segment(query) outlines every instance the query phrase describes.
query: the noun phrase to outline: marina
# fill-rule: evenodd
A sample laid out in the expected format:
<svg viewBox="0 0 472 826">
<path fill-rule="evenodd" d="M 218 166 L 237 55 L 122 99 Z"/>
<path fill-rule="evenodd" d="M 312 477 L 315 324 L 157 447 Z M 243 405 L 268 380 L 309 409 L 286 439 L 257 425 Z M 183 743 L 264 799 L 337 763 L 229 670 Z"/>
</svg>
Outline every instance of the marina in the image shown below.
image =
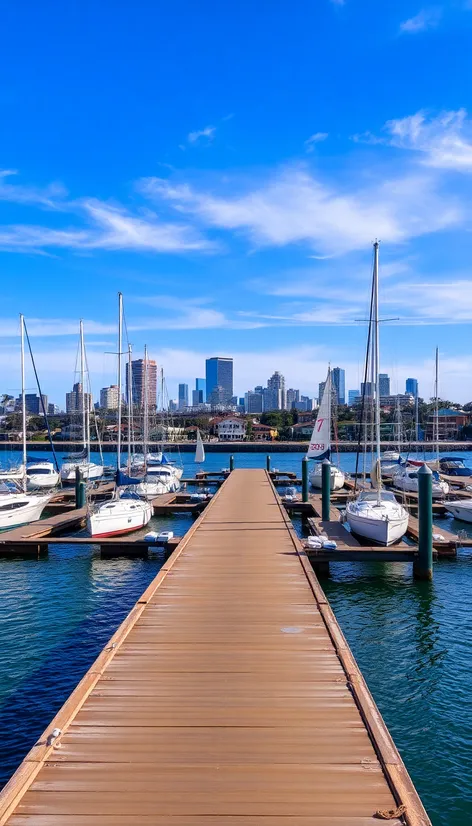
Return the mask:
<svg viewBox="0 0 472 826">
<path fill-rule="evenodd" d="M 279 500 L 265 470 L 237 470 L 232 473 L 141 598 L 0 794 L 0 823 L 76 822 L 128 822 L 152 815 L 154 823 L 168 823 L 173 817 L 195 824 L 231 817 L 248 823 L 257 818 L 290 818 L 301 823 L 315 811 L 318 824 L 373 823 L 385 815 L 393 825 L 427 826 L 430 821 Z M 230 574 L 238 572 L 237 589 Z"/>
</svg>

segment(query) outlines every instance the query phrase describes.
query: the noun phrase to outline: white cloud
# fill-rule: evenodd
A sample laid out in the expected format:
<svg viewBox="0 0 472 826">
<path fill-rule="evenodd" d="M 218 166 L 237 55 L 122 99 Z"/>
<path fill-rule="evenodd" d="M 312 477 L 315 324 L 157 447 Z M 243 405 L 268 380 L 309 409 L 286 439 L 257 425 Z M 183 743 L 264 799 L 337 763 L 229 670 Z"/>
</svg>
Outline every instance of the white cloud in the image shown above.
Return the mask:
<svg viewBox="0 0 472 826">
<path fill-rule="evenodd" d="M 202 129 L 188 133 L 187 139 L 190 144 L 195 144 L 205 138 L 207 142 L 211 142 L 214 138 L 216 131 L 216 127 L 209 125 Z"/>
<path fill-rule="evenodd" d="M 387 121 L 384 128 L 389 135 L 389 143 L 396 147 L 413 150 L 423 153 L 423 163 L 432 167 L 465 171 L 472 171 L 472 121 L 468 118 L 466 109 L 462 109 L 454 111 L 443 111 L 436 117 L 428 117 L 425 112 L 420 111 L 413 115 L 400 119 Z"/>
<path fill-rule="evenodd" d="M 68 193 L 60 183 L 52 183 L 43 189 L 19 184 L 12 184 L 5 180 L 19 173 L 15 170 L 4 169 L 0 171 L 0 200 L 6 201 L 19 204 L 29 204 L 36 205 L 51 209 L 61 209 L 63 200 Z"/>
<path fill-rule="evenodd" d="M 313 152 L 315 144 L 325 141 L 329 137 L 328 133 L 318 132 L 314 134 L 304 142 L 305 147 L 307 152 Z"/>
<path fill-rule="evenodd" d="M 404 310 L 402 322 L 418 324 L 458 324 L 470 322 L 472 318 L 472 279 L 465 277 L 456 277 L 452 276 L 442 283 L 437 281 L 397 284 L 382 291 L 382 303 Z"/>
<path fill-rule="evenodd" d="M 339 253 L 365 248 L 377 237 L 394 244 L 441 229 L 460 225 L 465 218 L 461 207 L 451 198 L 446 198 L 437 191 L 435 181 L 431 176 L 418 175 L 382 180 L 369 186 L 346 189 L 331 187 L 314 178 L 305 167 L 288 167 L 265 182 L 242 194 L 221 195 L 194 189 L 187 184 L 173 184 L 167 180 L 156 178 L 143 179 L 139 185 L 140 190 L 149 197 L 167 200 L 181 213 L 190 213 L 206 225 L 228 230 L 236 230 L 246 234 L 256 247 L 281 246 L 304 242 L 322 254 Z"/>
<path fill-rule="evenodd" d="M 414 34 L 427 29 L 433 28 L 438 25 L 442 15 L 441 9 L 436 7 L 431 7 L 420 11 L 417 15 L 405 21 L 400 24 L 400 31 L 404 33 Z"/>
</svg>

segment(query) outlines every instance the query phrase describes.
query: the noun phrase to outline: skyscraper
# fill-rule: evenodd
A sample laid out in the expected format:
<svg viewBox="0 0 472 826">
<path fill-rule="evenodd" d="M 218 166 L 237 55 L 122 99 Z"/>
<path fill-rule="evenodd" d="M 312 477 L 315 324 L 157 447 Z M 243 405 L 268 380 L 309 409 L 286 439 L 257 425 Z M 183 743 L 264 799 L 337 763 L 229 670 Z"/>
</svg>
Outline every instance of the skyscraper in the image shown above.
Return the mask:
<svg viewBox="0 0 472 826">
<path fill-rule="evenodd" d="M 188 407 L 188 384 L 179 384 L 178 389 L 178 405 L 179 409 Z"/>
<path fill-rule="evenodd" d="M 350 407 L 354 403 L 356 399 L 360 397 L 360 391 L 358 390 L 349 390 L 348 393 L 348 403 Z"/>
<path fill-rule="evenodd" d="M 332 370 L 332 385 L 336 392 L 336 399 L 339 404 L 345 404 L 345 370 L 341 368 L 337 367 Z"/>
<path fill-rule="evenodd" d="M 372 397 L 373 393 L 372 392 L 372 384 L 370 381 L 365 383 L 363 381 L 361 384 L 361 391 L 360 389 L 361 396 L 370 397 Z"/>
<path fill-rule="evenodd" d="M 118 386 L 116 385 L 112 385 L 101 389 L 100 394 L 100 406 L 102 409 L 113 410 L 118 408 L 119 395 Z"/>
<path fill-rule="evenodd" d="M 326 381 L 324 381 L 319 383 L 318 399 L 318 403 L 321 404 L 322 399 L 326 383 Z"/>
<path fill-rule="evenodd" d="M 73 385 L 73 390 L 69 393 L 66 394 L 66 412 L 70 414 L 81 413 L 83 409 L 82 406 L 82 383 L 77 383 Z M 93 401 L 90 393 L 84 392 L 84 403 L 85 409 L 92 410 L 93 408 Z"/>
<path fill-rule="evenodd" d="M 35 394 L 31 394 L 25 393 L 25 402 L 26 412 L 31 414 L 38 415 L 43 414 L 43 405 L 46 412 L 48 408 L 48 397 L 43 394 L 42 397 L 43 403 L 42 405 L 41 398 Z"/>
<path fill-rule="evenodd" d="M 244 405 L 246 413 L 254 414 L 255 413 L 261 413 L 264 411 L 263 394 L 251 391 L 249 391 L 245 394 Z"/>
<path fill-rule="evenodd" d="M 291 410 L 294 403 L 300 401 L 300 391 L 292 388 L 291 388 L 286 391 L 286 401 L 287 409 Z"/>
<path fill-rule="evenodd" d="M 212 396 L 215 398 L 214 391 L 219 388 L 216 396 L 223 402 L 227 402 L 233 397 L 233 358 L 213 357 L 206 360 L 206 400 L 211 402 Z"/>
<path fill-rule="evenodd" d="M 413 378 L 407 378 L 406 381 L 406 392 L 407 394 L 411 394 L 416 398 L 418 395 L 418 383 L 417 379 Z"/>
<path fill-rule="evenodd" d="M 379 373 L 379 396 L 390 396 L 390 379 L 388 374 L 383 374 Z"/>
<path fill-rule="evenodd" d="M 131 380 L 132 402 L 136 405 L 143 406 L 144 401 L 145 375 L 145 359 L 140 359 L 131 361 Z M 157 403 L 157 363 L 153 360 L 147 358 L 147 388 L 148 404 L 150 408 L 156 407 Z M 129 376 L 129 366 L 127 362 L 126 367 L 126 398 L 128 398 Z"/>
<path fill-rule="evenodd" d="M 268 379 L 267 386 L 268 390 L 278 394 L 277 402 L 274 394 L 274 405 L 277 405 L 271 408 L 273 409 L 286 409 L 285 377 L 278 371 L 275 371 L 272 376 Z"/>
</svg>

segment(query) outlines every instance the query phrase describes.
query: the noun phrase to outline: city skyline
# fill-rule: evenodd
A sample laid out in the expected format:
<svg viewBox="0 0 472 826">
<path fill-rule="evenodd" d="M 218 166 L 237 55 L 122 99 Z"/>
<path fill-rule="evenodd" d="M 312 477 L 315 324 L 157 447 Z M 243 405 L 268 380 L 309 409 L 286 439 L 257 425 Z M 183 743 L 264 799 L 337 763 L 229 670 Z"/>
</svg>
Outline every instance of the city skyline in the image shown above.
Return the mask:
<svg viewBox="0 0 472 826">
<path fill-rule="evenodd" d="M 347 388 L 360 387 L 366 336 L 363 320 L 368 316 L 373 240 L 380 237 L 380 313 L 389 322 L 381 326 L 381 367 L 402 390 L 407 377 L 417 376 L 424 398 L 433 394 L 435 346 L 441 342 L 441 395 L 464 403 L 472 399 L 470 343 L 472 316 L 470 173 L 472 168 L 471 61 L 472 6 L 464 0 L 445 5 L 441 17 L 406 26 L 419 12 L 408 0 L 388 4 L 300 0 L 296 15 L 286 3 L 271 5 L 269 38 L 266 9 L 243 0 L 235 20 L 226 4 L 184 2 L 182 6 L 144 4 L 129 12 L 119 4 L 113 11 L 114 38 L 109 38 L 109 16 L 99 7 L 89 23 L 67 3 L 57 16 L 48 8 L 23 10 L 22 2 L 10 5 L 0 63 L 4 85 L 0 175 L 0 256 L 3 276 L 0 373 L 5 390 L 19 391 L 18 313 L 23 311 L 45 393 L 60 402 L 72 385 L 79 317 L 83 317 L 94 396 L 116 381 L 116 292 L 124 292 L 127 332 L 136 356 L 147 344 L 154 360 L 164 367 L 171 396 L 176 398 L 178 383 L 191 383 L 213 353 L 235 358 L 234 388 L 239 395 L 279 369 L 289 385 L 312 397 L 330 362 L 344 366 Z M 173 53 L 161 47 L 162 33 L 172 31 Z M 436 54 L 447 54 L 453 42 L 455 59 L 443 67 Z M 228 57 L 227 27 L 237 26 Z M 87 47 L 91 38 L 103 44 L 104 54 Z M 122 86 L 123 54 L 127 55 L 127 84 Z M 15 49 L 19 32 L 28 49 Z"/>
</svg>

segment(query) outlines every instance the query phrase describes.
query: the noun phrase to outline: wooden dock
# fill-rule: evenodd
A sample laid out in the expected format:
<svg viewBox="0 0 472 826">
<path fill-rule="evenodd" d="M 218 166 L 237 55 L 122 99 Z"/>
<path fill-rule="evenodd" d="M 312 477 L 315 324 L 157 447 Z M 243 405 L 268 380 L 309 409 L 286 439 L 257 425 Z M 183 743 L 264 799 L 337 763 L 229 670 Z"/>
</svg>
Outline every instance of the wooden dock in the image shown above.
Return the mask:
<svg viewBox="0 0 472 826">
<path fill-rule="evenodd" d="M 376 826 L 383 811 L 393 826 L 430 826 L 430 822 L 266 471 L 238 469 L 231 474 L 156 577 L 0 795 L 0 824 L 31 826 L 237 826 Z"/>
</svg>

